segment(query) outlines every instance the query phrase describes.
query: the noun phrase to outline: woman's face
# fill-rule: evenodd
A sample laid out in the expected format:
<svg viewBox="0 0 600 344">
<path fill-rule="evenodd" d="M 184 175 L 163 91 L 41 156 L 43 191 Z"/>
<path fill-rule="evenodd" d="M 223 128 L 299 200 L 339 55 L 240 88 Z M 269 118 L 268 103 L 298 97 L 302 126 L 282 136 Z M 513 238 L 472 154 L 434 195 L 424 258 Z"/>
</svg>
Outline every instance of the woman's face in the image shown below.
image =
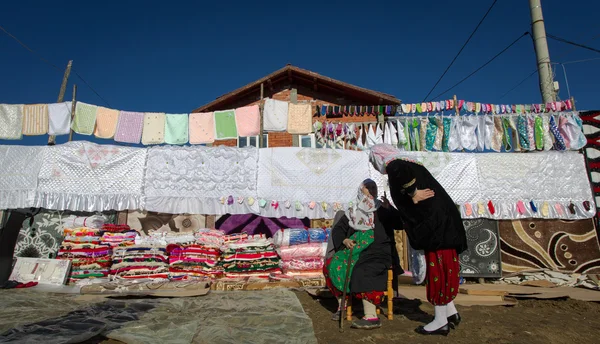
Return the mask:
<svg viewBox="0 0 600 344">
<path fill-rule="evenodd" d="M 361 190 L 365 196 L 370 196 L 370 192 L 369 191 L 365 185 L 361 185 Z"/>
</svg>

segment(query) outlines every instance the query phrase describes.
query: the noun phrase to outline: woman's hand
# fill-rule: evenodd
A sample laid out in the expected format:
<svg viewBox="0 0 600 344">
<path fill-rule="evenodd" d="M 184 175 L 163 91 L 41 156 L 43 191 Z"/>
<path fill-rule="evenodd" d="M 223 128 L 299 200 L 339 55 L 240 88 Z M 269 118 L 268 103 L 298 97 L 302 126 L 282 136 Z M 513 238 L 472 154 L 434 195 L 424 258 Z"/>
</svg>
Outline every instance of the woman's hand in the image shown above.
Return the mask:
<svg viewBox="0 0 600 344">
<path fill-rule="evenodd" d="M 427 199 L 434 197 L 435 194 L 433 190 L 429 189 L 417 190 L 419 189 L 417 189 L 412 197 L 413 203 L 416 204 Z"/>
<path fill-rule="evenodd" d="M 349 249 L 351 249 L 355 246 L 356 242 L 350 239 L 347 238 L 343 240 L 343 244 Z"/>
<path fill-rule="evenodd" d="M 391 204 L 388 198 L 387 197 L 386 193 L 384 190 L 384 194 L 381 198 L 381 206 L 386 209 L 389 209 L 391 206 Z"/>
</svg>

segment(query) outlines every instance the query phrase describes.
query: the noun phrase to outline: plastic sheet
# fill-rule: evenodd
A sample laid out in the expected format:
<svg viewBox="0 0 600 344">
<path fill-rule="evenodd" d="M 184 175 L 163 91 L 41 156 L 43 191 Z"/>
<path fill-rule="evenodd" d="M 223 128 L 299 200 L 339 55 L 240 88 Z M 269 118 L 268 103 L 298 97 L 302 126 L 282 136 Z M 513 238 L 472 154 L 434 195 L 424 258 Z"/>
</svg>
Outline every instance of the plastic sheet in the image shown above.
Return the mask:
<svg viewBox="0 0 600 344">
<path fill-rule="evenodd" d="M 306 228 L 292 228 L 288 229 L 283 229 L 276 232 L 273 237 L 273 241 L 276 246 L 289 246 L 302 244 L 309 243 L 321 243 L 326 242 L 330 234 L 330 229 L 314 228 L 304 229 Z"/>
<path fill-rule="evenodd" d="M 282 260 L 287 260 L 303 258 L 307 258 L 324 257 L 326 252 L 327 246 L 327 242 L 323 243 L 305 244 L 298 245 L 281 247 L 277 249 L 277 253 L 278 253 Z"/>
<path fill-rule="evenodd" d="M 131 344 L 140 343 L 290 343 L 317 343 L 312 324 L 294 293 L 287 290 L 278 289 L 261 291 L 213 292 L 203 297 L 181 298 L 142 299 L 80 301 L 73 295 L 43 293 L 35 290 L 13 290 L 0 292 L 0 339 L 0 343 L 14 342 L 73 343 L 83 341 L 98 335 Z"/>
</svg>

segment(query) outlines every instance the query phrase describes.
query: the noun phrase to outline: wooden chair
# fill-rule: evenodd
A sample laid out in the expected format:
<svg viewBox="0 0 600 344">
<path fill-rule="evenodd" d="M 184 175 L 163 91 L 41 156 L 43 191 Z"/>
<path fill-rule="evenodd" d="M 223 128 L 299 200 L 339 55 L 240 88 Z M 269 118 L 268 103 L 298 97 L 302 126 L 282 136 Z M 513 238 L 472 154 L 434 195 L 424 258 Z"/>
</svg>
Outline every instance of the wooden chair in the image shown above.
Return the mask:
<svg viewBox="0 0 600 344">
<path fill-rule="evenodd" d="M 387 303 L 387 320 L 393 320 L 393 302 L 394 292 L 393 287 L 394 273 L 393 268 L 388 269 L 387 289 L 383 294 L 386 295 Z M 348 303 L 346 311 L 347 318 L 348 322 L 352 320 L 352 297 L 350 294 L 348 297 Z M 376 311 L 379 316 L 380 313 L 380 308 L 378 305 Z"/>
</svg>

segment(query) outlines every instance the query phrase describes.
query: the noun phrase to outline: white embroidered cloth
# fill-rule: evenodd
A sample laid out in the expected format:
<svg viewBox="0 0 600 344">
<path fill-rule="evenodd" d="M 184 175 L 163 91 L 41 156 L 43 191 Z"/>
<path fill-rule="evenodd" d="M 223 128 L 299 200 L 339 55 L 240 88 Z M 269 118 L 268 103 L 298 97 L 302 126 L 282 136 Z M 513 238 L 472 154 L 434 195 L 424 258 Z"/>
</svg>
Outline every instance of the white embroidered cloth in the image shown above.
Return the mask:
<svg viewBox="0 0 600 344">
<path fill-rule="evenodd" d="M 22 138 L 23 112 L 23 105 L 4 104 L 0 104 L 0 139 L 11 140 L 16 140 Z"/>
<path fill-rule="evenodd" d="M 260 198 L 267 200 L 269 204 L 261 208 L 261 214 L 268 216 L 278 216 L 320 218 L 333 218 L 334 211 L 332 203 L 340 203 L 343 211 L 349 202 L 356 198 L 356 189 L 364 179 L 369 178 L 369 168 L 368 155 L 364 152 L 344 150 L 301 148 L 269 148 L 260 150 L 258 184 L 258 193 Z M 296 210 L 296 202 L 301 202 L 301 210 Z M 285 201 L 291 202 L 291 207 L 286 207 Z M 328 203 L 327 208 L 323 206 L 322 202 Z M 277 201 L 276 206 L 271 201 Z"/>
<path fill-rule="evenodd" d="M 235 148 L 219 146 L 215 147 L 172 147 L 167 146 L 149 148 L 144 188 L 146 196 L 146 210 L 170 213 L 215 214 L 244 214 L 257 212 L 257 202 L 250 206 L 246 198 L 250 197 L 257 198 L 256 184 L 258 153 L 257 149 L 253 147 L 243 148 Z M 227 200 L 231 195 L 233 199 L 233 204 L 228 204 Z"/>
<path fill-rule="evenodd" d="M 22 146 L 0 145 L 0 177 L 0 209 L 30 208 L 34 206 L 38 176 L 44 157 L 45 146 Z"/>
<path fill-rule="evenodd" d="M 288 126 L 288 109 L 289 103 L 287 102 L 271 99 L 270 98 L 265 101 L 263 113 L 263 131 L 286 131 Z"/>
<path fill-rule="evenodd" d="M 58 210 L 93 211 L 136 209 L 143 209 L 142 187 L 146 156 L 146 149 L 107 145 L 100 145 L 84 141 L 78 141 L 46 148 L 47 152 L 39 176 L 39 182 L 36 200 L 36 207 Z"/>
</svg>

